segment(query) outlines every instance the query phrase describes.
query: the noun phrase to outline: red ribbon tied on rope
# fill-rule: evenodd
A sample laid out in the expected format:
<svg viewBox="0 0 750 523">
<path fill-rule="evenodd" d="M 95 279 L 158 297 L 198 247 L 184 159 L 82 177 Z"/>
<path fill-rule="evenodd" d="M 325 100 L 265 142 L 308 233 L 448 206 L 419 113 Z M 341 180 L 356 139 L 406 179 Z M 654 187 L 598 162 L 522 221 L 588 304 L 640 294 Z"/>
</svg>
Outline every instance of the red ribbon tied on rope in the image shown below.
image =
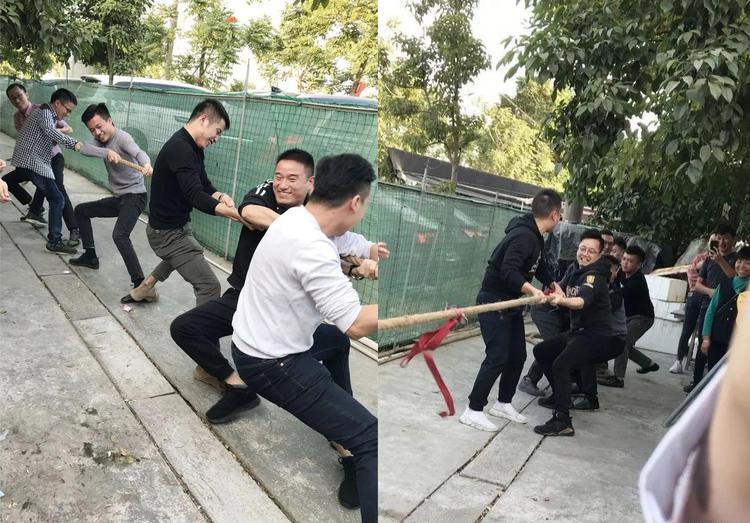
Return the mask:
<svg viewBox="0 0 750 523">
<path fill-rule="evenodd" d="M 422 334 L 411 349 L 400 362 L 400 366 L 404 367 L 417 355 L 421 353 L 446 403 L 448 410 L 439 412 L 440 417 L 451 416 L 455 414 L 455 408 L 453 399 L 448 388 L 440 375 L 433 357 L 430 351 L 434 351 L 439 346 L 450 331 L 462 320 L 463 316 L 461 309 L 456 309 L 456 317 L 449 320 L 438 329 Z"/>
</svg>

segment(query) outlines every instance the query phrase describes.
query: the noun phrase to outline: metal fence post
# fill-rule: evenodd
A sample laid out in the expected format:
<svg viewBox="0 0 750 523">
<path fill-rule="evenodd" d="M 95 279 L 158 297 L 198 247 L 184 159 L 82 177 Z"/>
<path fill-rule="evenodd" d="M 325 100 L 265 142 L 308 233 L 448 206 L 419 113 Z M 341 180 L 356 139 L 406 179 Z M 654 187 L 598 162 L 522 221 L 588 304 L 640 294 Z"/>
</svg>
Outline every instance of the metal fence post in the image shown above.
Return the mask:
<svg viewBox="0 0 750 523">
<path fill-rule="evenodd" d="M 235 161 L 232 184 L 231 197 L 234 201 L 236 197 L 236 192 L 240 155 L 242 143 L 247 102 L 247 91 L 249 76 L 250 60 L 247 61 L 243 98 L 237 144 L 235 156 Z M 231 230 L 232 220 L 227 220 L 227 225 L 225 241 L 224 259 L 228 261 L 229 246 L 229 242 Z"/>
</svg>

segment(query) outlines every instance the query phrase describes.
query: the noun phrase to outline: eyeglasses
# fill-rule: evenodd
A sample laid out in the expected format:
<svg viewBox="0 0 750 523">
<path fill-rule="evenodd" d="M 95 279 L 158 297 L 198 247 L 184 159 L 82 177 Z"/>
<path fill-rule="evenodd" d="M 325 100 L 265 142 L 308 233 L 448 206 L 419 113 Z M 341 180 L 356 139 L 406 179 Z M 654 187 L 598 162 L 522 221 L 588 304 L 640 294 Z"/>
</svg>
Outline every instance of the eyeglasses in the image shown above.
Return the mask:
<svg viewBox="0 0 750 523">
<path fill-rule="evenodd" d="M 61 102 L 62 103 L 60 103 L 65 110 L 65 115 L 68 115 L 72 113 L 76 106 L 74 105 L 70 106 L 70 107 Z"/>
<path fill-rule="evenodd" d="M 592 248 L 587 248 L 584 246 L 579 246 L 578 250 L 576 251 L 582 254 L 586 253 L 590 255 L 594 255 L 599 254 L 600 251 Z"/>
</svg>

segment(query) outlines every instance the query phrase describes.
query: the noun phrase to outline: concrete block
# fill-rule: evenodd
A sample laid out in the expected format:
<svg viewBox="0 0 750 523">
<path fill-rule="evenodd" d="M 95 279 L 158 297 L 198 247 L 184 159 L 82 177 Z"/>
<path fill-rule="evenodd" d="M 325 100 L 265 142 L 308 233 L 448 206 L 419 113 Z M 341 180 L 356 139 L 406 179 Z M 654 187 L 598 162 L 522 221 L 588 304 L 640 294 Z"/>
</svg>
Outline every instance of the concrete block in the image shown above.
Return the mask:
<svg viewBox="0 0 750 523">
<path fill-rule="evenodd" d="M 60 274 L 69 274 L 71 269 L 64 263 L 60 256 L 46 251 L 45 246 L 47 239 L 35 228 L 29 224 L 22 222 L 4 222 L 3 226 L 26 258 L 36 273 L 41 276 Z"/>
<path fill-rule="evenodd" d="M 670 354 L 676 354 L 677 346 L 682 329 L 682 322 L 677 322 L 660 319 L 656 319 L 653 326 L 636 342 L 636 347 Z"/>
<path fill-rule="evenodd" d="M 652 301 L 654 308 L 655 318 L 672 322 L 681 323 L 682 319 L 675 317 L 673 312 L 680 310 L 684 307 L 684 302 L 675 302 L 652 299 Z"/>
<path fill-rule="evenodd" d="M 233 456 L 197 417 L 180 396 L 172 395 L 135 401 L 131 404 L 148 431 L 211 521 L 243 521 L 271 523 L 280 523 L 290 521 L 256 482 L 245 471 Z"/>
<path fill-rule="evenodd" d="M 419 506 L 415 512 L 405 519 L 403 523 L 448 523 L 476 521 L 484 511 L 501 493 L 501 489 L 496 485 L 458 475 L 454 475 Z"/>
<path fill-rule="evenodd" d="M 64 311 L 71 320 L 76 320 L 106 316 L 110 316 L 107 310 L 76 275 L 72 274 L 57 275 L 45 276 L 42 279 L 50 290 Z"/>
<path fill-rule="evenodd" d="M 649 293 L 652 299 L 660 300 L 670 302 L 684 302 L 687 291 L 687 281 L 659 276 L 646 275 L 646 279 L 649 289 Z"/>
</svg>

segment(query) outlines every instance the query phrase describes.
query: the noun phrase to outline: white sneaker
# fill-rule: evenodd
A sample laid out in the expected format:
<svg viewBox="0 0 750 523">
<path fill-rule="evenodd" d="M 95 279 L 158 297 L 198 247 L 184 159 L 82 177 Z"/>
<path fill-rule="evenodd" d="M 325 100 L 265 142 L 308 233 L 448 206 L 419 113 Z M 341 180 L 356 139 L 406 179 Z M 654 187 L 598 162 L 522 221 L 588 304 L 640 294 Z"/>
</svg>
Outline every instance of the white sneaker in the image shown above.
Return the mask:
<svg viewBox="0 0 750 523">
<path fill-rule="evenodd" d="M 673 374 L 682 374 L 683 372 L 683 368 L 682 361 L 680 360 L 676 360 L 671 367 L 670 366 L 669 372 Z"/>
<path fill-rule="evenodd" d="M 527 423 L 527 418 L 515 410 L 511 403 L 502 403 L 497 401 L 489 411 L 489 414 L 493 416 L 507 419 L 511 421 L 523 424 Z"/>
<path fill-rule="evenodd" d="M 479 430 L 494 432 L 500 429 L 486 417 L 483 411 L 474 411 L 467 407 L 462 415 L 459 417 L 459 422 Z"/>
</svg>

